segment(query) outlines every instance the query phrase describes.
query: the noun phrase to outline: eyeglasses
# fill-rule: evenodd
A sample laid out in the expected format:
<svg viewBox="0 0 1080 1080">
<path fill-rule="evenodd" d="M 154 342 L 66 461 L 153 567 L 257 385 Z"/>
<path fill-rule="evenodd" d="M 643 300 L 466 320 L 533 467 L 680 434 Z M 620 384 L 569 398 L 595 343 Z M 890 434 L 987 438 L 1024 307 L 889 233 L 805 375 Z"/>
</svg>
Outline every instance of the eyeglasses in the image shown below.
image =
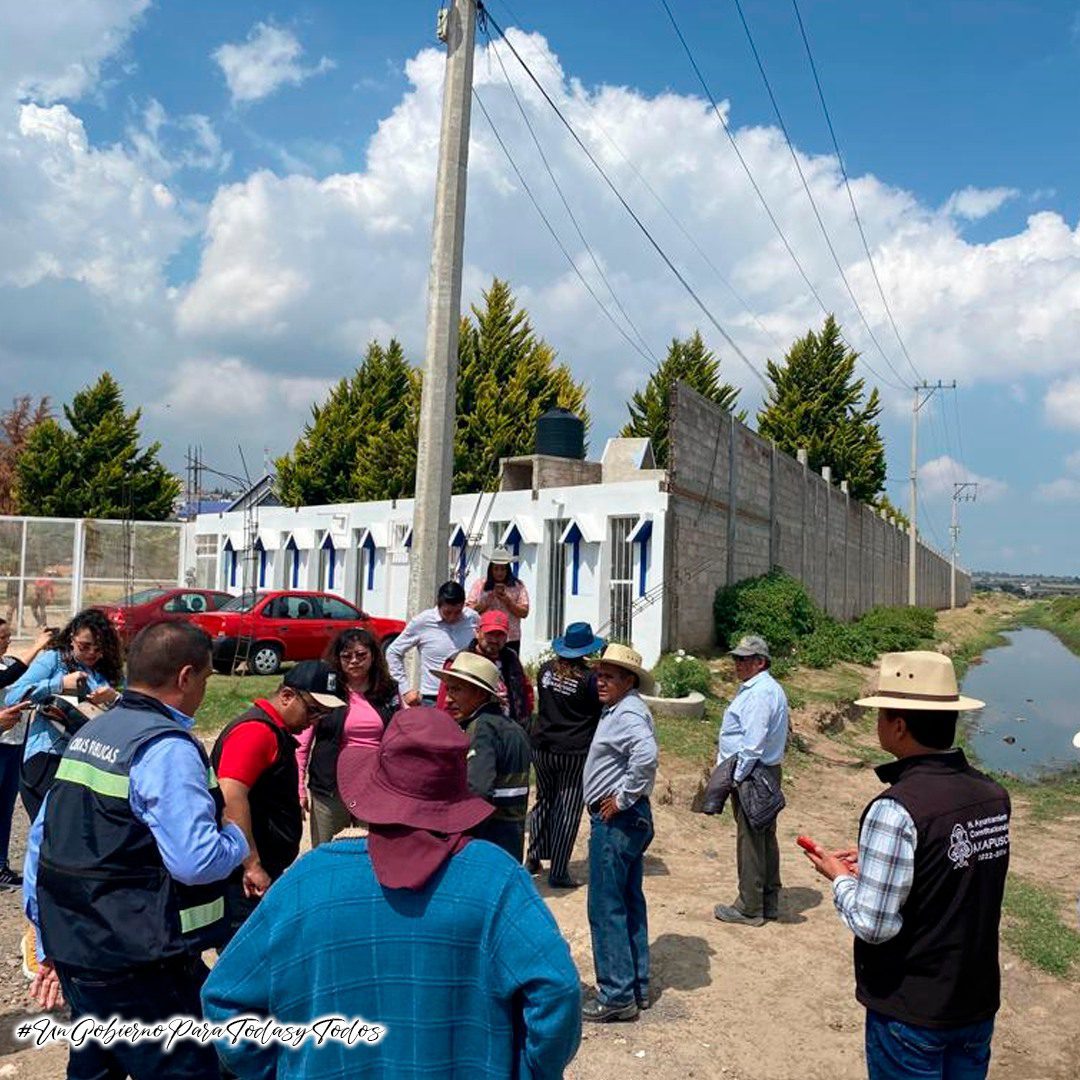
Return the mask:
<svg viewBox="0 0 1080 1080">
<path fill-rule="evenodd" d="M 370 652 L 366 650 L 359 651 L 343 652 L 339 656 L 341 663 L 360 662 L 366 660 L 370 660 L 371 656 Z"/>
<path fill-rule="evenodd" d="M 86 640 L 72 639 L 72 647 L 82 652 L 96 652 L 100 653 L 102 650 L 100 644 L 95 640 Z"/>
</svg>

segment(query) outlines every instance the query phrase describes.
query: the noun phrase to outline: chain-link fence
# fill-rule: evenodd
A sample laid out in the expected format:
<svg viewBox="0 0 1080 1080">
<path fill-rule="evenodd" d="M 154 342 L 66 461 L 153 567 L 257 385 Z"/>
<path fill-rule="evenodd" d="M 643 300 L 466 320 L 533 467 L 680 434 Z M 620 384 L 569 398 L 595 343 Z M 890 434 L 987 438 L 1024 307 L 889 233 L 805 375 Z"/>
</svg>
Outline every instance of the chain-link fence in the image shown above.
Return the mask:
<svg viewBox="0 0 1080 1080">
<path fill-rule="evenodd" d="M 15 637 L 31 636 L 40 626 L 60 626 L 82 607 L 117 601 L 134 592 L 151 587 L 173 587 L 181 583 L 182 525 L 173 523 L 135 522 L 12 517 L 0 517 L 0 616 L 8 621 Z"/>
</svg>

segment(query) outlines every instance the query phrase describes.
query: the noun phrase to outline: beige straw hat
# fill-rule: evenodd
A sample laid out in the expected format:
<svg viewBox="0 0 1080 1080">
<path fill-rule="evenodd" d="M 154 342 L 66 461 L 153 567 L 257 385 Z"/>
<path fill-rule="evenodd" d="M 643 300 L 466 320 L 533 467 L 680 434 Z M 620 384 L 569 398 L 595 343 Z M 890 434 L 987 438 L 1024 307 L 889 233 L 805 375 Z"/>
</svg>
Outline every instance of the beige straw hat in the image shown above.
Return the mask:
<svg viewBox="0 0 1080 1080">
<path fill-rule="evenodd" d="M 457 654 L 449 668 L 431 669 L 431 674 L 444 681 L 453 679 L 471 684 L 487 691 L 493 695 L 498 696 L 501 681 L 498 670 L 490 660 L 467 650 L 463 650 Z"/>
<path fill-rule="evenodd" d="M 951 659 L 941 653 L 926 651 L 910 651 L 884 654 L 881 659 L 877 690 L 872 696 L 856 700 L 854 704 L 862 707 L 904 710 L 921 710 L 964 711 L 982 708 L 985 702 L 959 694 L 954 666 Z"/>
<path fill-rule="evenodd" d="M 638 687 L 643 694 L 651 695 L 655 687 L 655 682 L 652 675 L 643 668 L 641 655 L 630 647 L 612 642 L 606 648 L 601 656 L 589 662 L 594 666 L 605 664 L 615 666 L 634 673 L 638 678 Z"/>
</svg>

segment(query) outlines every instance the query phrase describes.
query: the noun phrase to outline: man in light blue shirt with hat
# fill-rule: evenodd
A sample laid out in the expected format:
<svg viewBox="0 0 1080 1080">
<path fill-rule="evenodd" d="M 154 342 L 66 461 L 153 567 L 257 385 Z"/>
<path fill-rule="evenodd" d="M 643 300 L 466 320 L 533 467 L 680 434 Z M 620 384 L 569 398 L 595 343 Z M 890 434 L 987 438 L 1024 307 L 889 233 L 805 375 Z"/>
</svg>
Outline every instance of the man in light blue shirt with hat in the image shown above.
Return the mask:
<svg viewBox="0 0 1080 1080">
<path fill-rule="evenodd" d="M 745 780 L 755 768 L 766 770 L 778 786 L 781 779 L 781 768 L 788 732 L 788 704 L 783 690 L 768 670 L 771 662 L 768 643 L 759 635 L 745 635 L 731 651 L 740 687 L 724 714 L 719 738 L 718 765 L 735 758 L 733 780 L 736 785 Z M 752 829 L 740 804 L 737 786 L 732 797 L 737 833 L 737 863 L 740 895 L 732 905 L 717 904 L 714 910 L 715 917 L 722 922 L 754 926 L 779 917 L 780 868 L 775 819 L 762 829 Z"/>
</svg>

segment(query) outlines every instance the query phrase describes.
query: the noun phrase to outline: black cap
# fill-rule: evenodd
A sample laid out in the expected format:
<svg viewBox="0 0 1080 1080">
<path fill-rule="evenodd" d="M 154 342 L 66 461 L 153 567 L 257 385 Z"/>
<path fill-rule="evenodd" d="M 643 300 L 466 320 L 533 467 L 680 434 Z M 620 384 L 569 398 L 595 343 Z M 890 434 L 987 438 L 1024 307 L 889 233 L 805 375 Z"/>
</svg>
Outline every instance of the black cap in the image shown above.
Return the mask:
<svg viewBox="0 0 1080 1080">
<path fill-rule="evenodd" d="M 284 685 L 292 689 L 309 693 L 316 702 L 326 708 L 333 709 L 347 703 L 347 696 L 341 678 L 335 669 L 324 662 L 315 660 L 307 660 L 297 664 L 284 675 Z"/>
</svg>

